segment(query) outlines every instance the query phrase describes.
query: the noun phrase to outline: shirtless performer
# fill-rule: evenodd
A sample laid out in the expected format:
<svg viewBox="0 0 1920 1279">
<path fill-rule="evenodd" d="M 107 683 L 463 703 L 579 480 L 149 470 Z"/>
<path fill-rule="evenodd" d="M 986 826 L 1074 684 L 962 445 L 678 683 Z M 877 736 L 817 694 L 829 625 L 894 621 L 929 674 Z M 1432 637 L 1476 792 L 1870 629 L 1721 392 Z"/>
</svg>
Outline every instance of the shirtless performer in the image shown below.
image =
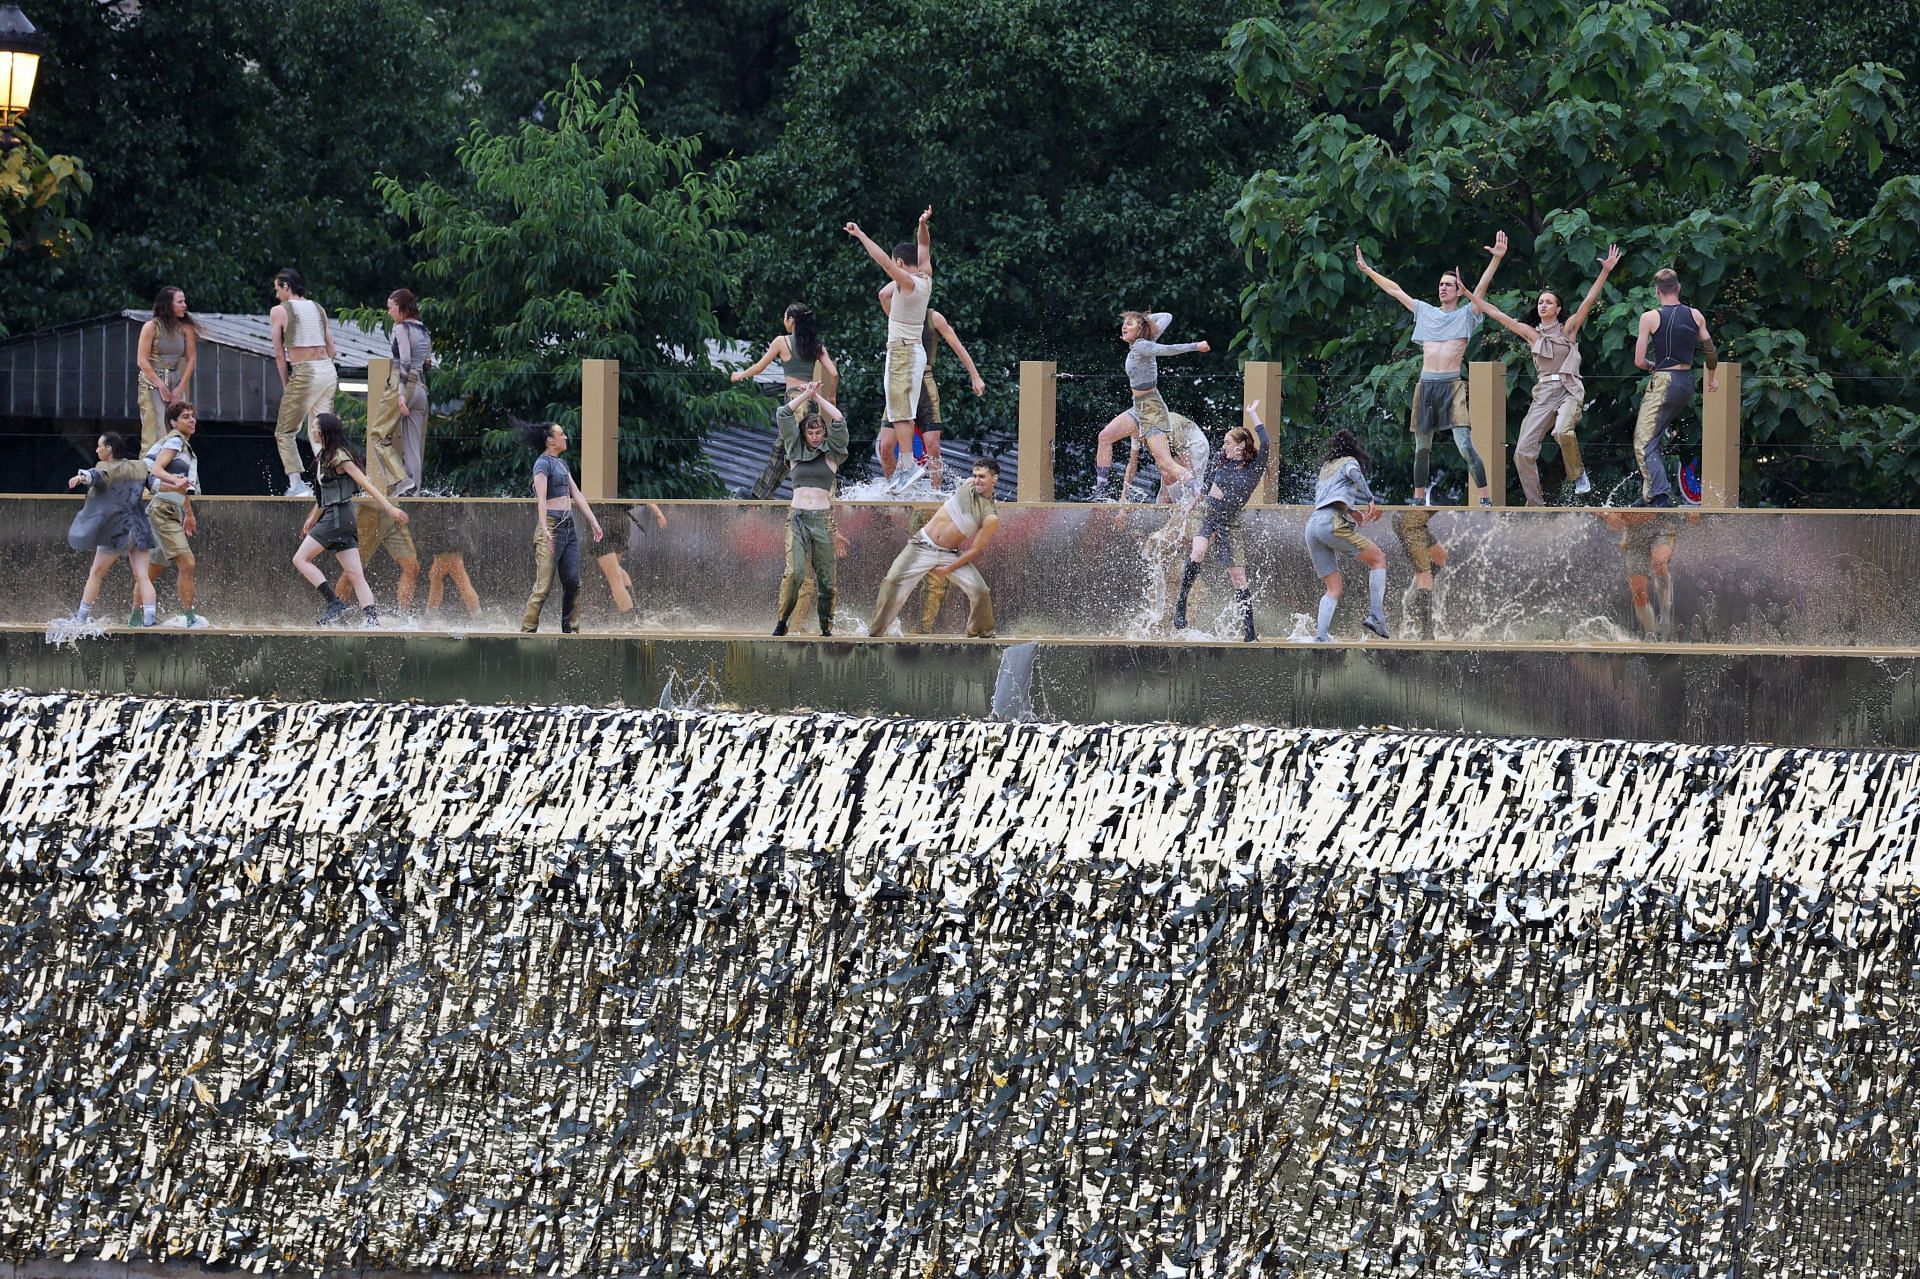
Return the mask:
<svg viewBox="0 0 1920 1279">
<path fill-rule="evenodd" d="M 1479 311 L 1460 305 L 1465 296 L 1457 270 L 1443 274 L 1437 287 L 1438 306 L 1414 299 L 1393 281 L 1370 267 L 1356 244 L 1355 261 L 1362 272 L 1415 316 L 1413 339 L 1423 350 L 1422 370 L 1409 421 L 1416 440 L 1413 494 L 1414 504 L 1426 504 L 1434 431 L 1448 428 L 1469 469 L 1473 496 L 1481 506 L 1491 506 L 1486 468 L 1473 443 L 1468 419 L 1467 388 L 1462 371 L 1469 340 L 1484 320 Z M 1501 231 L 1488 251 L 1492 255 L 1475 291 L 1483 297 L 1508 249 L 1507 233 Z"/>
<path fill-rule="evenodd" d="M 998 519 L 994 498 L 999 476 L 998 462 L 985 458 L 974 461 L 970 482 L 960 484 L 923 528 L 914 534 L 892 564 L 880 588 L 875 614 L 866 634 L 884 636 L 917 583 L 926 576 L 946 578 L 960 587 L 970 600 L 969 637 L 990 637 L 995 629 L 990 589 L 974 564 L 998 530 Z"/>
</svg>

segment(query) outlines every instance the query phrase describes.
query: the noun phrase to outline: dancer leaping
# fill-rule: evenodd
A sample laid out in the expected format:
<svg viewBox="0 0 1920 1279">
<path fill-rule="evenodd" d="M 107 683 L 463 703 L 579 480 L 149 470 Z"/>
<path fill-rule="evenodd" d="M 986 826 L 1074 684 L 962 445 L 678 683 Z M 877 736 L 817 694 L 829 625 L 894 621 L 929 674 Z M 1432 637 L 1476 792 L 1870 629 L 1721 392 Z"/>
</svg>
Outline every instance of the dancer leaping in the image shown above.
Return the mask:
<svg viewBox="0 0 1920 1279">
<path fill-rule="evenodd" d="M 1105 501 L 1114 443 L 1132 433 L 1144 440 L 1166 482 L 1177 485 L 1187 479 L 1191 471 L 1176 460 L 1169 436 L 1170 426 L 1168 409 L 1157 388 L 1157 358 L 1211 350 L 1208 342 L 1164 344 L 1156 340 L 1171 328 L 1172 314 L 1129 311 L 1121 315 L 1120 340 L 1129 347 L 1124 363 L 1133 400 L 1133 407 L 1112 419 L 1099 434 L 1096 455 L 1096 477 L 1092 496 L 1095 501 Z"/>
</svg>

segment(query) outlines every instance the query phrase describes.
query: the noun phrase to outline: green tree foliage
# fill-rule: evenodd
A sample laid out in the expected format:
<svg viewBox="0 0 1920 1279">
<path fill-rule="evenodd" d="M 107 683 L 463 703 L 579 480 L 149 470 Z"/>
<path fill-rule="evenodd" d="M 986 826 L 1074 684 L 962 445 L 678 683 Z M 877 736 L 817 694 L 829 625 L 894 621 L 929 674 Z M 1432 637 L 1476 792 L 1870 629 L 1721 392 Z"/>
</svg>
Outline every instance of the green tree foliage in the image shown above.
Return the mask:
<svg viewBox="0 0 1920 1279">
<path fill-rule="evenodd" d="M 818 0 L 805 6 L 784 131 L 771 151 L 750 163 L 752 215 L 759 224 L 739 313 L 758 344 L 777 331 L 784 306 L 799 299 L 816 307 L 843 377 L 842 400 L 860 437 L 869 439 L 880 416 L 879 365 L 885 330 L 874 296 L 885 280 L 841 226 L 853 219 L 885 246 L 910 237 L 921 208 L 935 206 L 935 305 L 959 328 L 992 388 L 984 408 L 963 391 L 950 356 L 942 359 L 949 419 L 961 433 L 1013 426 L 1017 361 L 1056 358 L 1063 372 L 1093 375 L 1061 384 L 1061 476 L 1079 474 L 1094 433 L 1127 399 L 1116 332 L 1122 309 L 1172 309 L 1183 337 L 1211 336 L 1222 350 L 1234 326 L 1244 273 L 1225 234 L 1223 218 L 1274 126 L 1236 97 L 1219 51 L 1233 21 L 1263 9 L 1251 0 L 1169 5 L 1161 0 L 1098 0 L 1073 6 L 1038 0 Z M 1173 407 L 1207 417 L 1177 373 L 1208 372 L 1229 401 L 1237 398 L 1237 372 L 1217 353 L 1165 366 Z"/>
<path fill-rule="evenodd" d="M 602 357 L 621 361 L 620 460 L 624 496 L 714 496 L 718 490 L 700 451 L 701 430 L 716 419 L 756 411 L 750 394 L 733 392 L 711 363 L 705 344 L 721 334 L 715 310 L 744 237 L 728 225 L 737 213 L 736 170 L 724 164 L 709 175 L 698 172 L 693 139 L 656 139 L 641 126 L 634 82 L 607 95 L 578 71 L 543 104 L 546 123 L 523 122 L 497 134 L 476 125 L 457 149 L 464 180 L 459 185 L 382 178 L 377 185 L 389 209 L 410 224 L 425 294 L 423 311 L 442 365 L 434 392 L 466 397 L 459 415 L 434 427 L 437 450 L 463 491 L 523 491 L 530 458 L 502 422 L 506 413 L 579 424 L 580 361 Z"/>
<path fill-rule="evenodd" d="M 420 0 L 144 0 L 142 4 L 73 3 L 30 6 L 49 43 L 32 115 L 35 131 L 48 145 L 79 154 L 95 184 L 85 212 L 94 235 L 74 250 L 0 275 L 0 312 L 15 331 L 149 302 L 163 283 L 183 285 L 197 310 L 263 311 L 271 304 L 270 275 L 283 264 L 301 268 L 319 300 L 333 306 L 377 299 L 399 284 L 406 259 L 397 232 L 372 191 L 377 171 L 414 175 L 451 169 L 456 107 L 442 35 Z"/>
<path fill-rule="evenodd" d="M 634 95 L 642 123 L 652 134 L 700 139 L 702 164 L 756 152 L 771 144 L 780 128 L 780 81 L 793 62 L 793 6 L 789 0 L 653 0 L 640 10 L 628 0 L 478 0 L 440 4 L 451 52 L 479 123 L 496 130 L 527 118 L 540 119 L 544 96 L 576 66 L 589 78 L 616 84 L 637 76 L 643 85 Z"/>
<path fill-rule="evenodd" d="M 21 131 L 16 130 L 17 144 L 0 151 L 0 281 L 72 254 L 91 234 L 78 213 L 93 181 L 79 160 L 69 155 L 49 155 Z M 0 300 L 0 337 L 9 333 L 8 308 Z"/>
<path fill-rule="evenodd" d="M 1429 294 L 1440 271 L 1457 263 L 1472 279 L 1492 231 L 1507 228 L 1515 245 L 1494 292 L 1504 307 L 1523 314 L 1538 286 L 1578 294 L 1607 242 L 1618 241 L 1628 256 L 1584 337 L 1594 459 L 1617 476 L 1630 468 L 1630 421 L 1640 384 L 1630 364 L 1637 312 L 1653 304 L 1651 273 L 1673 264 L 1730 357 L 1745 363 L 1743 493 L 1751 503 L 1907 503 L 1920 474 L 1913 359 L 1920 346 L 1920 289 L 1913 277 L 1920 222 L 1920 177 L 1893 176 L 1853 205 L 1838 202 L 1830 178 L 1852 160 L 1877 173 L 1905 102 L 1896 72 L 1868 62 L 1819 83 L 1761 83 L 1752 48 L 1740 34 L 1679 24 L 1643 0 L 1588 6 L 1569 0 L 1359 0 L 1295 25 L 1257 18 L 1235 27 L 1227 56 L 1247 98 L 1283 109 L 1305 94 L 1315 114 L 1293 137 L 1286 165 L 1253 174 L 1232 214 L 1232 232 L 1257 275 L 1243 298 L 1247 346 L 1304 361 L 1333 394 L 1321 407 L 1322 422 L 1364 427 L 1374 445 L 1406 455 L 1405 409 L 1418 361 L 1406 343 L 1407 317 L 1353 268 L 1354 244 L 1416 296 Z M 1523 354 L 1503 336 L 1484 348 L 1523 366 Z M 1514 377 L 1515 413 L 1532 378 Z"/>
</svg>

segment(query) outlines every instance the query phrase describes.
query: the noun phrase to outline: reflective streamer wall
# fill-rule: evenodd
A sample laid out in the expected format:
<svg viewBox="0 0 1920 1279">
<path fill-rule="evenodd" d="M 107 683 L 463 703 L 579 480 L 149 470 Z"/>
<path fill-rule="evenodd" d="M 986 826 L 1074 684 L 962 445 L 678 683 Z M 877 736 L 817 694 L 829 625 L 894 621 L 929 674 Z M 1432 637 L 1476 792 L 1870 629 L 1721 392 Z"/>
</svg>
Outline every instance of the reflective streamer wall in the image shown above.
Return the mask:
<svg viewBox="0 0 1920 1279">
<path fill-rule="evenodd" d="M 1660 516 L 1676 535 L 1674 637 L 1683 641 L 1812 647 L 1911 646 L 1920 635 L 1920 516 L 1904 513 L 1741 512 Z M 1436 585 L 1439 636 L 1450 640 L 1601 643 L 1637 638 L 1620 534 L 1593 511 L 1488 511 L 1439 508 L 1429 527 L 1451 556 Z M 1003 636 L 1142 637 L 1168 633 L 1169 582 L 1177 580 L 1183 538 L 1164 507 L 1003 504 L 1003 532 L 981 559 Z M 583 554 L 587 626 L 759 634 L 770 629 L 783 562 L 785 509 L 768 503 L 663 503 L 664 529 L 643 504 L 605 503 L 638 606 L 634 617 L 616 620 L 590 546 Z M 214 499 L 200 501 L 200 610 L 220 624 L 305 627 L 318 611 L 315 596 L 289 567 L 307 504 L 290 499 Z M 458 549 L 484 603 L 481 622 L 469 622 L 451 589 L 439 613 L 416 624 L 437 628 L 516 628 L 533 577 L 531 502 L 424 498 L 406 502 L 420 559 Z M 65 548 L 65 529 L 79 504 L 69 498 L 0 498 L 8 534 L 0 548 L 0 622 L 38 624 L 73 611 L 88 558 Z M 1244 540 L 1262 634 L 1285 638 L 1314 610 L 1322 590 L 1301 543 L 1305 508 L 1254 508 L 1245 515 Z M 854 630 L 869 617 L 880 580 L 904 541 L 911 507 L 849 502 L 838 521 L 851 546 L 840 566 L 839 629 Z M 1389 553 L 1389 619 L 1402 636 L 1412 566 L 1388 520 L 1365 526 Z M 1205 572 L 1190 617 L 1200 631 L 1228 634 L 1224 569 Z M 1347 561 L 1347 596 L 1335 631 L 1358 639 L 1366 577 Z M 931 629 L 958 633 L 966 623 L 957 591 Z M 393 566 L 377 555 L 373 575 L 383 600 L 392 601 Z M 116 569 L 106 599 L 119 608 L 129 599 L 125 569 Z M 903 614 L 910 630 L 920 625 L 919 598 Z M 550 604 L 546 626 L 557 629 L 557 604 Z"/>
<path fill-rule="evenodd" d="M 572 710 L 5 696 L 0 699 L 0 917 L 10 961 L 0 972 L 0 1253 L 282 1268 L 645 1275 L 1397 1274 L 1906 1276 L 1920 1260 L 1915 885 L 1920 758 L 1899 754 L 1284 731 L 1042 726 Z"/>
</svg>

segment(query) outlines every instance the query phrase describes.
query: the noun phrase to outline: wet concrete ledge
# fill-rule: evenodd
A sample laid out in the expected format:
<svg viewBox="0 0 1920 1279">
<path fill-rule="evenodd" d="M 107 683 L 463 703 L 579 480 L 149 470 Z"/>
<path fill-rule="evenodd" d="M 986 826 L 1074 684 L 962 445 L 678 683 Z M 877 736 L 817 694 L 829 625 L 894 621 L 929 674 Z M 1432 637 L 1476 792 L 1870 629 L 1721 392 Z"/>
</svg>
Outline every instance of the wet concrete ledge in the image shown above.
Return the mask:
<svg viewBox="0 0 1920 1279">
<path fill-rule="evenodd" d="M 1208 644 L 1039 640 L 1028 690 L 1033 717 L 1066 722 L 1158 722 L 1350 729 L 1383 725 L 1445 732 L 1863 748 L 1920 748 L 1920 652 L 1630 645 Z M 353 631 L 135 630 L 52 644 L 44 628 L 0 627 L 0 683 L 35 691 L 339 701 L 364 700 L 652 707 L 663 701 L 773 712 L 816 710 L 938 719 L 989 715 L 1007 641 L 816 639 L 712 635 L 580 636 Z"/>
</svg>

